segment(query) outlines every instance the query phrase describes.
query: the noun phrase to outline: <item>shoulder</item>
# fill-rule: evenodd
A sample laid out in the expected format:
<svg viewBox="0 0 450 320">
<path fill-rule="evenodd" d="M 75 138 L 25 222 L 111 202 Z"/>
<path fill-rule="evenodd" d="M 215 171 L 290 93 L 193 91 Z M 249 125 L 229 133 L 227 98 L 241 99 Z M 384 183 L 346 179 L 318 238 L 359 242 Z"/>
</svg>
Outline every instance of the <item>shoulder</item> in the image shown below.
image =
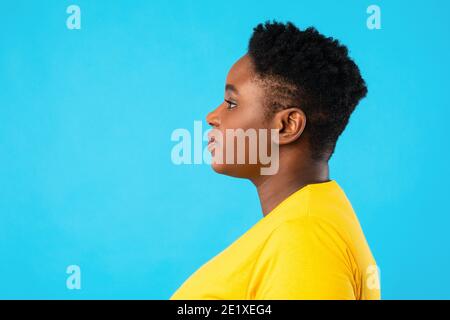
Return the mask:
<svg viewBox="0 0 450 320">
<path fill-rule="evenodd" d="M 354 298 L 357 287 L 353 272 L 354 268 L 349 260 L 348 249 L 326 221 L 313 216 L 306 216 L 282 222 L 275 228 L 268 238 L 254 268 L 254 278 L 258 280 L 255 291 L 257 297 L 292 297 L 296 298 L 327 297 L 345 297 Z"/>
<path fill-rule="evenodd" d="M 338 238 L 335 240 L 339 240 L 339 230 L 328 220 L 315 215 L 305 215 L 284 221 L 274 228 L 269 238 L 273 241 L 285 241 L 300 240 L 315 237 L 324 239 L 327 238 Z"/>
<path fill-rule="evenodd" d="M 264 254 L 268 256 L 277 257 L 281 256 L 290 259 L 308 259 L 309 263 L 329 261 L 338 260 L 342 263 L 349 263 L 349 248 L 337 228 L 326 220 L 313 215 L 308 215 L 282 222 L 275 228 L 267 239 L 264 249 Z"/>
</svg>

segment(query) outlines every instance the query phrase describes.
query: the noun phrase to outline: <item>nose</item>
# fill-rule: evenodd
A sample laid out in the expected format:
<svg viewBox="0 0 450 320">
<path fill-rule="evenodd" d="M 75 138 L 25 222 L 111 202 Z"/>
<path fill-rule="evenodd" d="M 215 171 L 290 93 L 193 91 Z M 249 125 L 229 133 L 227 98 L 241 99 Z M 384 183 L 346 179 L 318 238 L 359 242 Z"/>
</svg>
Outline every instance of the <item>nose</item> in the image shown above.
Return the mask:
<svg viewBox="0 0 450 320">
<path fill-rule="evenodd" d="M 218 116 L 218 108 L 216 108 L 216 109 L 208 113 L 206 120 L 209 125 L 213 127 L 218 127 L 220 124 L 220 120 Z"/>
</svg>

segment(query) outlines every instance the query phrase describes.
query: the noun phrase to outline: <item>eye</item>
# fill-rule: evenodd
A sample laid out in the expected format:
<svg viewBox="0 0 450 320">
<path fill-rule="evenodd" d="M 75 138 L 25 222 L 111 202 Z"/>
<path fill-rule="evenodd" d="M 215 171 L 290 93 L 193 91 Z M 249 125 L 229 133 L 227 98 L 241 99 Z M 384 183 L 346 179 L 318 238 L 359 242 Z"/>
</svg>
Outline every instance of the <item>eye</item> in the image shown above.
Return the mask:
<svg viewBox="0 0 450 320">
<path fill-rule="evenodd" d="M 223 100 L 227 103 L 227 109 L 231 110 L 232 109 L 236 107 L 237 105 L 236 103 L 226 99 Z"/>
</svg>

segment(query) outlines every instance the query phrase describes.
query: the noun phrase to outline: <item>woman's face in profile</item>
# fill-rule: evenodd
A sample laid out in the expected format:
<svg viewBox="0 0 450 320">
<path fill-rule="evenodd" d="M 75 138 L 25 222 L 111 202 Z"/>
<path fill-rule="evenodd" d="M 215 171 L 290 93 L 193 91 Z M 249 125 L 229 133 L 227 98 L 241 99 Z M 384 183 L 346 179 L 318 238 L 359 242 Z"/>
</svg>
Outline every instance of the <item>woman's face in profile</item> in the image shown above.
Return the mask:
<svg viewBox="0 0 450 320">
<path fill-rule="evenodd" d="M 236 177 L 247 178 L 251 178 L 259 175 L 261 166 L 258 151 L 261 142 L 266 145 L 266 151 L 269 146 L 265 142 L 259 135 L 260 129 L 268 129 L 269 123 L 265 116 L 263 90 L 257 82 L 253 81 L 254 77 L 253 66 L 251 59 L 248 55 L 244 55 L 233 65 L 228 74 L 226 80 L 224 101 L 214 110 L 207 115 L 207 121 L 213 128 L 209 135 L 208 149 L 212 152 L 212 167 L 216 172 Z M 238 142 L 238 132 L 240 131 L 235 129 L 240 129 L 241 133 L 246 132 L 248 133 L 242 141 L 245 141 L 244 146 Z M 241 161 L 238 160 L 241 155 Z M 242 158 L 245 158 L 244 164 Z"/>
</svg>

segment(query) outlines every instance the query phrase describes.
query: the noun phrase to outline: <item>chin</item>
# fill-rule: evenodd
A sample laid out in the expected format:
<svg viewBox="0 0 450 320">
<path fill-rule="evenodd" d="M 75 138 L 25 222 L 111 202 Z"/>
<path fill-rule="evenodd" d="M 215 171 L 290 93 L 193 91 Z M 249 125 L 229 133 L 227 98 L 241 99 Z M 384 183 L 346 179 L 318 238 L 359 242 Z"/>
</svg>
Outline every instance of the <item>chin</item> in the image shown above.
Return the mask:
<svg viewBox="0 0 450 320">
<path fill-rule="evenodd" d="M 213 170 L 217 173 L 233 177 L 240 178 L 248 179 L 252 177 L 249 171 L 247 166 L 243 165 L 229 164 L 220 164 L 212 163 L 211 166 Z"/>
<path fill-rule="evenodd" d="M 226 164 L 222 164 L 212 163 L 211 166 L 213 170 L 217 173 L 225 175 L 234 176 L 233 173 L 234 170 L 231 168 L 232 166 Z"/>
</svg>

